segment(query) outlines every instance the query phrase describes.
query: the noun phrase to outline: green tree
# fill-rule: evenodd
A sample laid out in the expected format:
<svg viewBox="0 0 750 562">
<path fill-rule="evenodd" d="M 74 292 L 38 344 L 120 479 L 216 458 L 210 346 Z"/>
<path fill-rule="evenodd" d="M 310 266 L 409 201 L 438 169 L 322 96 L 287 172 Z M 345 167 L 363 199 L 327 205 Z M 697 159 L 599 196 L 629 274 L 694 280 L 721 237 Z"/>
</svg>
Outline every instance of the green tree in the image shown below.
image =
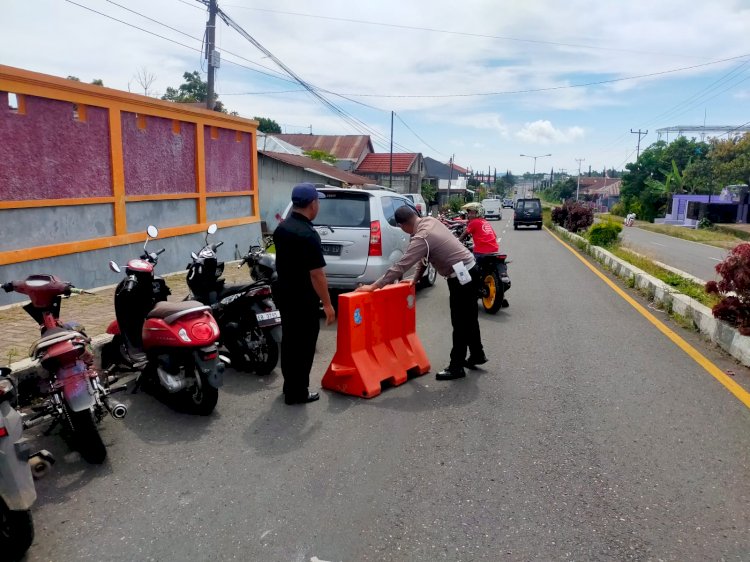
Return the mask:
<svg viewBox="0 0 750 562">
<path fill-rule="evenodd" d="M 258 129 L 259 132 L 274 134 L 280 134 L 282 131 L 280 126 L 275 120 L 268 118 L 255 116 L 254 119 L 259 122 Z"/>
<path fill-rule="evenodd" d="M 199 103 L 206 102 L 208 95 L 208 86 L 207 82 L 203 81 L 198 71 L 186 72 L 182 75 L 185 82 L 177 88 L 167 87 L 165 95 L 160 99 L 164 100 L 185 103 Z M 218 100 L 218 95 L 214 93 L 214 99 L 213 110 L 223 113 L 229 113 L 228 109 L 224 106 L 223 102 Z"/>
<path fill-rule="evenodd" d="M 428 206 L 432 204 L 436 201 L 438 191 L 436 187 L 428 183 L 423 183 L 421 186 L 421 195 L 425 200 Z"/>
<path fill-rule="evenodd" d="M 321 150 L 314 149 L 312 150 L 302 151 L 305 155 L 312 159 L 326 162 L 331 164 L 335 164 L 337 160 L 335 156 L 325 151 Z"/>
<path fill-rule="evenodd" d="M 737 184 L 745 184 L 750 185 L 750 133 L 746 133 L 740 138 L 720 141 L 716 140 L 712 143 L 711 157 L 713 173 L 718 183 L 722 186 Z"/>
<path fill-rule="evenodd" d="M 73 81 L 80 82 L 80 78 L 77 77 L 72 75 L 68 75 L 66 78 Z"/>
<path fill-rule="evenodd" d="M 95 79 L 90 83 L 93 85 L 104 86 L 103 80 L 101 79 Z"/>
</svg>

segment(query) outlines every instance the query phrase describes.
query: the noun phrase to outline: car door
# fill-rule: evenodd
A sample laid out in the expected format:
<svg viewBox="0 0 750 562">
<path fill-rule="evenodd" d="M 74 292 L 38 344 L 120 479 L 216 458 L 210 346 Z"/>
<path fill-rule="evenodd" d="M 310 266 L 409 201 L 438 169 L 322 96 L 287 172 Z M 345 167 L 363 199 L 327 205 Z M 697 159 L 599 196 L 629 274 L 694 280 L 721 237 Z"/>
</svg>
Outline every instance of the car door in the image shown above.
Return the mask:
<svg viewBox="0 0 750 562">
<path fill-rule="evenodd" d="M 404 205 L 413 205 L 405 198 L 390 196 L 385 196 L 380 198 L 381 206 L 383 213 L 384 223 L 381 227 L 383 238 L 383 255 L 388 257 L 392 263 L 398 260 L 402 256 L 409 244 L 409 237 L 397 224 L 395 220 L 395 210 Z"/>
</svg>

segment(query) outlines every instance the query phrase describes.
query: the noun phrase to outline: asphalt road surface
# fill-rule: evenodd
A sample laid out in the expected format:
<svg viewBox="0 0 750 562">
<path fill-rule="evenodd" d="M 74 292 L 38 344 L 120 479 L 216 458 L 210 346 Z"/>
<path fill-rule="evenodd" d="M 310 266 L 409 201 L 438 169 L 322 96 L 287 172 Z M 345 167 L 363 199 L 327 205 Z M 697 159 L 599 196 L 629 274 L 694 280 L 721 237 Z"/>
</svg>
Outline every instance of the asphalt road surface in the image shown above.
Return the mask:
<svg viewBox="0 0 750 562">
<path fill-rule="evenodd" d="M 640 253 L 706 281 L 719 279 L 714 267 L 727 256 L 727 250 L 719 248 L 637 228 L 623 227 L 621 238 L 630 247 Z"/>
<path fill-rule="evenodd" d="M 58 454 L 53 473 L 38 484 L 39 499 L 33 510 L 37 533 L 28 561 L 171 561 L 246 560 L 257 561 L 612 560 L 749 560 L 750 552 L 750 410 L 611 289 L 547 231 L 508 229 L 509 212 L 504 221 L 493 224 L 512 259 L 510 307 L 493 316 L 479 312 L 483 339 L 490 363 L 459 381 L 439 382 L 430 373 L 368 400 L 323 392 L 320 402 L 305 406 L 284 406 L 279 372 L 264 378 L 228 371 L 215 414 L 206 418 L 178 414 L 147 394 L 125 395 L 131 411 L 122 423 L 107 417 L 102 426 L 110 457 L 104 466 L 87 466 L 54 435 L 35 441 Z M 447 287 L 443 280 L 418 295 L 418 329 L 435 371 L 448 363 L 450 344 Z M 335 328 L 323 328 L 312 378 L 316 389 L 335 348 Z M 724 369 L 733 369 L 736 381 L 750 388 L 748 373 L 676 326 L 672 327 Z"/>
</svg>

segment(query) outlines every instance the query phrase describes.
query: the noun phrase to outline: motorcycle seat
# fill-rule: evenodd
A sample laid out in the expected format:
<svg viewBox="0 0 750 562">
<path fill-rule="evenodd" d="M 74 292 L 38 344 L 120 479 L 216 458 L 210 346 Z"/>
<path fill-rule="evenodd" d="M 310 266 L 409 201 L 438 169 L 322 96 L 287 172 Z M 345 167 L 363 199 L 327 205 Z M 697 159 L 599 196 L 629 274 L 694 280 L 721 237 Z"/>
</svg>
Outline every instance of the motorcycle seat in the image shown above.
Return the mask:
<svg viewBox="0 0 750 562">
<path fill-rule="evenodd" d="M 219 300 L 235 294 L 242 293 L 252 287 L 256 283 L 251 283 L 247 284 L 237 284 L 225 285 L 222 289 L 219 296 Z"/>
<path fill-rule="evenodd" d="M 163 301 L 156 304 L 152 310 L 148 313 L 147 318 L 153 318 L 166 320 L 170 317 L 176 315 L 180 315 L 194 309 L 197 311 L 199 309 L 207 309 L 209 308 L 197 301 L 189 300 L 188 301 L 172 302 Z"/>
<path fill-rule="evenodd" d="M 35 357 L 40 351 L 54 344 L 73 339 L 78 337 L 82 337 L 81 333 L 76 331 L 63 328 L 51 328 L 46 331 L 43 336 L 38 339 L 31 345 L 29 353 L 30 357 Z"/>
</svg>

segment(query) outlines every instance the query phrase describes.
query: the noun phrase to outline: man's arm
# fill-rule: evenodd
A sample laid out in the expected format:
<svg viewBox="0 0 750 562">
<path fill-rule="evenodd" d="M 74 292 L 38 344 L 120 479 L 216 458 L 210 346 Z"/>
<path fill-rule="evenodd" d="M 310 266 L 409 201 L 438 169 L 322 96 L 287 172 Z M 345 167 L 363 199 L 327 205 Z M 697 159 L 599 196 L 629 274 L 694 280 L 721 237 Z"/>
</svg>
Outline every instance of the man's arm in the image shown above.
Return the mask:
<svg viewBox="0 0 750 562">
<path fill-rule="evenodd" d="M 427 243 L 423 238 L 413 237 L 405 253 L 400 260 L 390 267 L 383 276 L 372 284 L 359 287 L 356 291 L 370 291 L 377 289 L 401 279 L 406 272 L 427 255 L 428 248 Z"/>
<path fill-rule="evenodd" d="M 310 271 L 310 275 L 312 284 L 323 305 L 323 309 L 326 315 L 326 325 L 332 324 L 335 319 L 335 312 L 332 305 L 328 289 L 327 280 L 325 276 L 324 268 L 319 268 Z"/>
</svg>

